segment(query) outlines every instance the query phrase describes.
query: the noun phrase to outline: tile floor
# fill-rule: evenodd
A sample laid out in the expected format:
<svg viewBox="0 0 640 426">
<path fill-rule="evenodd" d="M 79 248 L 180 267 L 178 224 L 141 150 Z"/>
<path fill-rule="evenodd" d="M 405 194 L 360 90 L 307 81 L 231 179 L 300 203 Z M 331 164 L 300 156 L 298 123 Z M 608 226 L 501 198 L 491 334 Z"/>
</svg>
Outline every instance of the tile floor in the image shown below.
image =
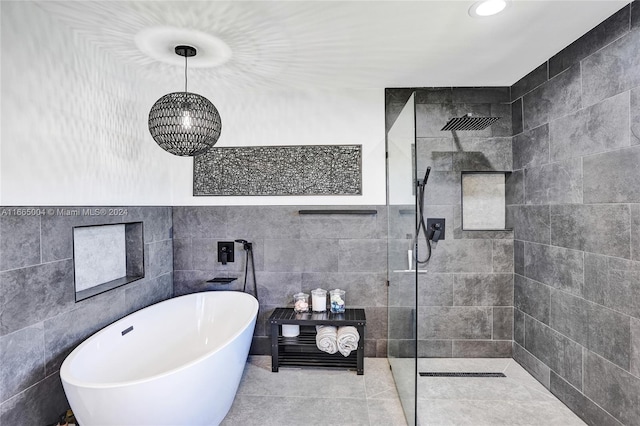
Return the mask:
<svg viewBox="0 0 640 426">
<path fill-rule="evenodd" d="M 365 374 L 359 377 L 352 371 L 283 368 L 277 373 L 271 373 L 270 356 L 251 356 L 248 362 L 232 408 L 223 422 L 222 426 L 319 425 L 353 425 L 384 426 L 407 425 L 394 380 L 394 375 L 401 383 L 399 390 L 401 394 L 411 395 L 414 368 L 412 359 L 365 358 Z M 466 425 L 483 426 L 506 425 L 560 425 L 567 426 L 585 424 L 512 359 L 420 359 L 418 371 L 503 372 L 507 378 L 418 378 L 418 425 Z M 394 370 L 392 374 L 389 368 L 389 360 Z"/>
</svg>

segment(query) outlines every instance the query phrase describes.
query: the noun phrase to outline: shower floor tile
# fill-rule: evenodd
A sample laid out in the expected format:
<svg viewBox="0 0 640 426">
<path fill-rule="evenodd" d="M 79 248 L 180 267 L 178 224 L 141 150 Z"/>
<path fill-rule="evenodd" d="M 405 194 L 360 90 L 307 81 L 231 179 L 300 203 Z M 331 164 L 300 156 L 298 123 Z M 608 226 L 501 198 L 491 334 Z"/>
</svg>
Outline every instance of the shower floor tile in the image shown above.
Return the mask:
<svg viewBox="0 0 640 426">
<path fill-rule="evenodd" d="M 423 377 L 418 377 L 418 425 L 472 425 L 476 426 L 521 425 L 585 425 L 580 419 L 516 362 L 510 358 L 484 359 L 425 358 L 418 360 L 418 372 L 500 372 L 505 374 L 506 378 Z M 398 387 L 401 395 L 412 395 L 414 364 L 413 359 L 390 359 L 394 374 L 399 382 L 406 382 Z"/>
</svg>

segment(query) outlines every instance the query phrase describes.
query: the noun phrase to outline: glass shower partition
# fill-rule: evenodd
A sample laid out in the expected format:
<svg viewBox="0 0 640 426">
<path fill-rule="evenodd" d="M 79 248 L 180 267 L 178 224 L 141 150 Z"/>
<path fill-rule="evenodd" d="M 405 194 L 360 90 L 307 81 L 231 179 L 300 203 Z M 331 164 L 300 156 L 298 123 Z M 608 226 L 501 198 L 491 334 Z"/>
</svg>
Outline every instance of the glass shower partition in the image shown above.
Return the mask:
<svg viewBox="0 0 640 426">
<path fill-rule="evenodd" d="M 387 109 L 397 115 L 387 134 L 387 184 L 388 228 L 388 357 L 394 379 L 406 418 L 409 425 L 416 425 L 416 381 L 417 371 L 416 310 L 417 274 L 411 250 L 414 230 L 416 226 L 415 175 L 415 143 L 416 139 L 415 112 L 415 93 L 411 95 L 406 103 L 389 103 Z"/>
</svg>

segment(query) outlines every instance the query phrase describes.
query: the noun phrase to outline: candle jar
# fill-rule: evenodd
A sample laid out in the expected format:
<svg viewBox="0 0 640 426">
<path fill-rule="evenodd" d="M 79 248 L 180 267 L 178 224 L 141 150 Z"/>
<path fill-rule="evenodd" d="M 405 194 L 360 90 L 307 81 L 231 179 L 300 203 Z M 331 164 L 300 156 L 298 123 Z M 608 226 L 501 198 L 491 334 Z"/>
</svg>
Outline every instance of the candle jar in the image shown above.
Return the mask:
<svg viewBox="0 0 640 426">
<path fill-rule="evenodd" d="M 305 293 L 298 293 L 293 296 L 294 300 L 294 308 L 295 312 L 300 313 L 304 313 L 309 311 L 309 295 Z"/>
<path fill-rule="evenodd" d="M 340 289 L 330 290 L 330 304 L 332 313 L 345 313 L 345 291 Z"/>
<path fill-rule="evenodd" d="M 311 291 L 312 299 L 312 310 L 315 312 L 326 312 L 326 299 L 327 291 L 319 288 Z"/>
</svg>

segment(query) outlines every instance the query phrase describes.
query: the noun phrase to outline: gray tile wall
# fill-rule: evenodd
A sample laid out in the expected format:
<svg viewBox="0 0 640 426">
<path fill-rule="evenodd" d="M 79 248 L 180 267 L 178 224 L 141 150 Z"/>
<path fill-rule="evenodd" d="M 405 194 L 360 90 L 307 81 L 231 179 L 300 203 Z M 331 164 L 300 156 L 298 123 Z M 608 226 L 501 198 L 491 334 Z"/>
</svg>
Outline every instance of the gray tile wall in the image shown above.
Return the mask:
<svg viewBox="0 0 640 426">
<path fill-rule="evenodd" d="M 255 206 L 213 207 L 173 207 L 173 231 L 174 282 L 176 295 L 208 290 L 243 289 L 245 257 L 241 244 L 235 244 L 235 262 L 224 265 L 216 261 L 217 242 L 243 239 L 253 242 L 260 311 L 252 346 L 252 354 L 270 354 L 270 330 L 265 322 L 276 307 L 293 306 L 292 295 L 301 291 L 310 294 L 311 290 L 319 287 L 328 290 L 338 288 L 345 290 L 347 307 L 365 307 L 367 318 L 365 356 L 386 356 L 387 340 L 387 206 L 342 206 L 338 207 L 288 206 Z M 376 215 L 299 215 L 298 210 L 331 209 L 375 209 Z M 220 276 L 239 278 L 228 285 L 211 284 L 205 281 Z M 248 290 L 253 291 L 251 276 L 249 273 Z"/>
<path fill-rule="evenodd" d="M 640 173 L 638 96 L 640 83 L 640 57 L 637 53 L 640 37 L 637 21 L 639 2 L 635 1 L 618 12 L 511 87 L 512 110 L 522 108 L 522 117 L 515 117 L 513 149 L 514 169 L 524 176 L 523 183 L 516 179 L 508 183 L 514 196 L 509 199 L 508 217 L 515 233 L 514 343 L 513 357 L 590 425 L 638 425 L 640 417 L 640 334 L 639 250 L 640 228 Z"/>
<path fill-rule="evenodd" d="M 415 310 L 416 291 L 415 274 L 407 271 L 407 254 L 415 228 L 414 205 L 389 206 L 389 356 L 406 357 L 413 356 L 414 323 L 417 317 L 418 357 L 511 357 L 513 330 L 513 280 L 514 256 L 513 231 L 462 231 L 461 226 L 460 188 L 462 171 L 511 171 L 513 166 L 512 133 L 512 109 L 509 87 L 487 88 L 416 88 L 417 176 L 423 176 L 428 165 L 432 168 L 426 191 L 425 217 L 446 219 L 446 239 L 437 243 L 428 267 L 429 273 L 418 275 L 418 311 Z M 440 131 L 449 119 L 469 112 L 503 117 L 489 128 L 479 131 L 453 133 Z M 407 89 L 387 89 L 387 124 L 392 123 L 399 105 L 407 99 Z M 525 194 L 512 182 L 508 198 L 522 201 Z M 523 186 L 523 173 L 512 178 Z M 421 258 L 427 252 L 420 242 Z"/>
<path fill-rule="evenodd" d="M 40 216 L 23 216 L 12 213 L 14 208 L 0 207 L 0 238 L 0 386 L 0 425 L 28 425 L 53 423 L 59 414 L 69 408 L 59 377 L 59 370 L 63 360 L 75 347 L 90 335 L 107 325 L 134 311 L 173 296 L 171 228 L 172 218 L 170 207 L 124 207 L 128 214 L 116 216 L 82 216 L 82 207 L 63 207 L 65 211 L 78 212 L 78 216 L 56 214 L 57 207 L 42 208 L 48 214 Z M 116 223 L 142 220 L 144 234 L 145 278 L 91 298 L 75 303 L 72 246 L 72 227 L 79 226 Z"/>
</svg>

